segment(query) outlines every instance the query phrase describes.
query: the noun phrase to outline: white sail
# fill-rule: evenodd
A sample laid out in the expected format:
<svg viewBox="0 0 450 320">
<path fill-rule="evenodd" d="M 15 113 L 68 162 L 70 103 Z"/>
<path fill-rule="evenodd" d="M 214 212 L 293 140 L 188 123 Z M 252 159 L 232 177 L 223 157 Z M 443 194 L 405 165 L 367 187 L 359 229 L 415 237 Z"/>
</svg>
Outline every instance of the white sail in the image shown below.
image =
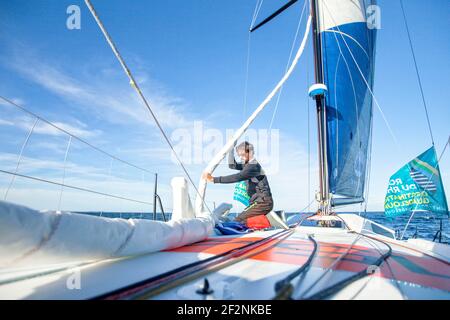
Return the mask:
<svg viewBox="0 0 450 320">
<path fill-rule="evenodd" d="M 0 201 L 0 267 L 36 266 L 78 261 L 88 261 L 139 255 L 178 247 L 205 239 L 213 232 L 213 225 L 211 218 L 183 218 L 166 222 L 137 219 L 106 218 L 68 212 L 46 211 L 37 211 L 26 207 Z"/>
</svg>

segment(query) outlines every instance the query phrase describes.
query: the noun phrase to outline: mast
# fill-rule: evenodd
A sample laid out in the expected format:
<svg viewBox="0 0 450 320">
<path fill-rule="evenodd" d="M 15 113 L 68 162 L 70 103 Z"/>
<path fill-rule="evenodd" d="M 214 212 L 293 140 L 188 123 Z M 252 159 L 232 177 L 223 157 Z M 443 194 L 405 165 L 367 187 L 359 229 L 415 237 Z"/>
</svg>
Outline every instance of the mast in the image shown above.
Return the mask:
<svg viewBox="0 0 450 320">
<path fill-rule="evenodd" d="M 329 208 L 329 186 L 328 173 L 327 150 L 327 132 L 326 113 L 324 92 L 321 93 L 314 96 L 316 103 L 318 129 L 319 173 L 320 182 L 319 203 L 319 208 L 323 213 L 328 214 Z M 311 10 L 313 34 L 314 61 L 315 69 L 315 80 L 316 84 L 323 84 L 324 82 L 322 59 L 322 47 L 320 31 L 320 19 L 318 13 L 318 0 L 311 0 Z"/>
</svg>

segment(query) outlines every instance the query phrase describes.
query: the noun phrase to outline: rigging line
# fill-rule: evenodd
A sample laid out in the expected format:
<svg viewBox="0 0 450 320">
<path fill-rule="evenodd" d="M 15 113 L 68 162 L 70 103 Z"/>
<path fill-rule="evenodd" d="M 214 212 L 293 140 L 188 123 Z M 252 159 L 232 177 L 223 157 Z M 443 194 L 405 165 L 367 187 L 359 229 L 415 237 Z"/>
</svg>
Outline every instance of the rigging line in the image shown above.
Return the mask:
<svg viewBox="0 0 450 320">
<path fill-rule="evenodd" d="M 325 30 L 322 32 L 333 33 L 337 33 L 341 35 L 343 35 L 347 37 L 359 46 L 359 47 L 364 53 L 367 58 L 367 60 L 370 60 L 369 56 L 367 52 L 361 44 L 355 39 L 351 36 L 346 33 L 334 30 L 332 30 L 328 29 L 330 30 Z"/>
<path fill-rule="evenodd" d="M 69 139 L 65 154 L 64 161 L 63 174 L 62 181 L 62 185 L 64 185 L 65 181 L 66 173 L 66 169 L 67 159 L 68 155 L 72 140 L 72 138 L 73 137 L 69 136 Z M 61 186 L 59 198 L 58 207 L 58 211 L 60 211 L 61 204 L 63 192 L 64 187 L 62 186 Z"/>
<path fill-rule="evenodd" d="M 264 0 L 258 0 L 256 4 L 252 19 L 251 24 L 249 29 L 250 31 L 253 27 L 259 14 L 261 8 Z"/>
<path fill-rule="evenodd" d="M 131 297 L 132 298 L 139 298 L 138 295 L 146 294 L 148 295 L 150 291 L 161 290 L 161 287 L 167 286 L 176 281 L 182 281 L 206 270 L 220 265 L 239 262 L 238 258 L 249 252 L 253 251 L 264 245 L 277 240 L 283 239 L 284 236 L 289 236 L 292 232 L 292 230 L 283 230 L 281 231 L 261 239 L 256 240 L 241 246 L 207 258 L 187 264 L 149 278 L 95 297 L 94 299 L 123 299 Z"/>
<path fill-rule="evenodd" d="M 417 211 L 416 210 L 419 204 L 418 202 L 417 202 L 414 207 L 410 216 L 407 222 L 400 238 L 400 240 L 402 240 L 412 219 Z M 436 170 L 445 151 L 450 141 L 450 136 L 449 139 L 444 147 L 444 148 L 440 155 L 434 168 Z M 425 191 L 428 191 L 430 184 L 430 183 L 432 179 L 435 175 L 435 171 L 434 170 L 430 176 L 429 176 L 427 181 L 426 184 Z"/>
<path fill-rule="evenodd" d="M 36 118 L 34 123 L 32 127 L 28 133 L 26 138 L 21 148 L 21 149 L 17 162 L 15 170 L 4 196 L 4 200 L 6 201 L 8 196 L 8 194 L 14 182 L 16 175 L 18 171 L 19 166 L 21 162 L 23 154 L 25 148 L 28 143 L 29 139 L 31 136 L 39 120 L 40 119 Z"/>
<path fill-rule="evenodd" d="M 371 274 L 366 270 L 368 269 L 364 269 L 359 272 L 336 283 L 318 292 L 307 298 L 309 300 L 324 299 L 332 295 L 337 293 L 352 283 Z M 358 235 L 358 240 L 362 237 L 366 237 L 374 240 L 384 244 L 388 248 L 387 252 L 380 256 L 372 265 L 378 267 L 389 258 L 392 254 L 392 248 L 389 244 L 384 241 L 364 235 L 364 234 L 353 231 L 354 233 Z M 337 217 L 341 219 L 345 225 L 345 221 L 337 215 Z"/>
<path fill-rule="evenodd" d="M 91 4 L 90 0 L 85 0 L 86 5 L 93 16 L 96 22 L 112 50 L 122 67 L 122 68 L 130 80 L 130 84 L 136 91 L 149 112 L 160 131 L 163 137 L 166 141 L 173 153 L 179 164 L 182 168 L 185 174 L 195 190 L 199 193 L 197 187 L 193 181 L 186 168 L 172 144 L 172 143 L 160 123 L 155 114 L 141 90 L 138 84 L 135 80 L 130 70 L 126 64 L 112 40 L 109 34 L 106 30 L 97 13 Z M 211 211 L 206 203 L 203 204 L 211 214 Z"/>
<path fill-rule="evenodd" d="M 309 269 L 316 254 L 318 248 L 318 244 L 312 235 L 308 235 L 308 239 L 313 243 L 313 249 L 306 262 L 299 268 L 281 280 L 277 281 L 275 284 L 275 290 L 276 294 L 273 299 L 290 299 L 292 295 L 294 288 L 291 281 L 301 275 Z"/>
<path fill-rule="evenodd" d="M 299 215 L 304 211 L 310 207 L 311 205 L 315 200 L 316 199 L 312 199 L 305 207 L 298 211 L 300 212 L 296 213 L 295 213 L 288 218 L 290 218 L 298 214 Z M 302 223 L 304 219 L 310 217 L 309 215 L 308 217 L 306 217 L 300 220 L 301 221 L 295 224 L 296 226 Z M 314 214 L 310 216 L 316 215 Z M 308 211 L 309 213 L 309 210 Z"/>
<path fill-rule="evenodd" d="M 313 235 L 308 235 L 308 239 L 313 243 L 313 249 L 306 262 L 298 269 L 293 272 L 282 279 L 276 282 L 274 287 L 276 294 L 273 300 L 278 299 L 291 299 L 295 288 L 292 286 L 291 281 L 297 277 L 300 276 L 304 277 L 306 271 L 308 271 L 312 262 L 312 261 L 315 256 L 317 251 L 318 245 L 317 241 L 313 237 Z M 291 228 L 294 229 L 298 227 L 302 225 L 303 221 L 307 219 L 316 215 L 315 213 L 310 215 L 305 216 Z M 298 280 L 302 281 L 303 277 Z"/>
<path fill-rule="evenodd" d="M 400 146 L 398 141 L 383 111 L 368 82 L 358 64 L 350 48 L 342 34 L 340 34 L 340 35 L 350 54 L 359 72 L 375 103 L 388 129 L 391 136 L 398 147 Z M 336 25 L 337 28 L 340 33 L 341 31 L 326 3 L 326 1 L 322 2 L 329 13 L 329 14 L 331 18 Z"/>
<path fill-rule="evenodd" d="M 110 161 L 110 163 L 108 175 L 108 179 L 109 181 L 112 177 L 111 172 L 112 172 L 112 168 L 114 159 L 111 158 Z M 103 212 L 102 210 L 100 213 L 100 216 L 102 216 Z"/>
<path fill-rule="evenodd" d="M 300 214 L 311 206 L 311 205 L 315 200 L 316 199 L 312 199 L 306 206 L 297 213 L 295 213 L 290 216 L 286 220 L 286 224 L 288 224 L 288 220 L 289 220 L 293 217 L 297 215 L 302 215 Z M 316 215 L 316 213 L 306 216 L 299 220 L 299 222 L 293 224 L 293 227 L 296 227 L 302 224 L 303 221 L 308 218 Z M 309 214 L 309 209 L 308 212 Z"/>
<path fill-rule="evenodd" d="M 45 182 L 51 184 L 68 188 L 100 195 L 106 196 L 122 200 L 126 200 L 132 202 L 150 205 L 154 205 L 151 203 L 147 202 L 130 198 L 123 197 L 96 191 L 89 189 L 65 184 L 41 178 L 31 176 L 23 174 L 16 173 L 6 170 L 0 169 L 0 172 L 3 173 L 25 178 L 32 180 L 41 182 Z"/>
<path fill-rule="evenodd" d="M 307 2 L 306 0 L 304 2 L 304 3 L 300 16 L 299 20 L 295 34 L 291 47 L 289 57 L 287 62 L 286 67 L 284 72 L 286 73 L 289 67 L 290 62 L 294 51 L 296 40 L 297 42 L 298 35 L 302 21 L 303 21 L 304 14 Z M 278 108 L 284 85 L 280 88 L 280 89 L 279 93 L 278 93 L 276 102 L 269 127 L 269 132 L 271 131 L 273 124 Z"/>
<path fill-rule="evenodd" d="M 300 212 L 304 211 L 310 207 L 311 205 L 315 200 L 316 199 L 312 199 L 308 204 L 309 205 L 305 206 L 301 211 L 300 209 Z"/>
<path fill-rule="evenodd" d="M 371 120 L 369 136 L 369 145 L 368 156 L 368 160 L 367 164 L 368 168 L 366 168 L 366 188 L 365 186 L 366 194 L 364 195 L 365 205 L 364 211 L 366 214 L 367 210 L 370 191 L 371 168 L 371 161 L 373 137 L 373 110 L 372 108 L 371 115 Z"/>
<path fill-rule="evenodd" d="M 289 275 L 285 279 L 278 281 L 275 285 L 276 295 L 273 299 L 292 299 L 292 295 L 294 294 L 296 288 L 298 288 L 303 281 L 306 275 L 306 272 L 309 270 L 318 248 L 318 243 L 313 237 L 313 235 L 308 235 L 308 239 L 314 244 L 313 250 L 309 256 L 307 261 L 300 268 Z M 303 217 L 293 228 L 296 228 L 302 225 L 303 221 L 317 215 L 316 213 Z M 299 278 L 295 286 L 291 285 L 291 281 L 298 276 Z M 287 279 L 290 281 L 285 281 Z M 278 289 L 276 288 L 278 284 Z"/>
<path fill-rule="evenodd" d="M 404 300 L 407 300 L 408 298 L 401 287 L 399 283 L 399 281 L 395 275 L 394 271 L 388 259 L 386 259 L 385 262 L 386 265 L 392 275 L 394 282 L 398 290 L 401 294 Z M 372 244 L 373 247 L 377 250 L 379 254 L 383 254 L 382 253 L 380 249 L 375 243 L 373 238 L 369 237 L 365 237 L 364 240 Z M 355 294 L 355 298 L 356 296 L 358 294 Z"/>
<path fill-rule="evenodd" d="M 450 135 L 449 137 L 446 144 L 445 145 L 442 152 L 441 151 L 441 155 L 439 157 L 438 161 L 439 163 L 448 145 L 450 145 Z"/>
<path fill-rule="evenodd" d="M 139 170 L 144 171 L 151 174 L 155 173 L 148 171 L 148 170 L 121 159 L 95 146 L 83 139 L 56 125 L 42 117 L 30 111 L 24 107 L 19 105 L 16 103 L 0 95 L 0 99 L 4 100 L 4 101 L 28 114 L 37 119 L 64 133 L 79 141 L 97 151 L 113 159 L 132 167 Z"/>
<path fill-rule="evenodd" d="M 339 119 L 337 119 L 336 132 L 335 134 L 336 138 L 336 148 L 335 152 L 336 156 L 335 162 L 336 164 L 336 168 L 339 168 Z M 334 83 L 336 87 L 337 85 L 337 77 L 341 59 L 342 54 L 340 52 L 340 54 L 337 61 L 336 66 L 334 78 Z M 339 106 L 337 96 L 337 91 L 335 87 L 334 94 L 334 100 L 336 108 L 336 112 L 338 115 L 339 111 Z M 344 59 L 345 61 L 345 57 L 343 57 Z"/>
<path fill-rule="evenodd" d="M 250 60 L 251 40 L 251 35 L 250 31 L 248 35 L 247 46 L 247 54 L 246 69 L 246 73 L 244 89 L 244 97 L 243 114 L 243 118 L 245 119 L 247 111 L 247 105 L 248 91 L 249 71 Z"/>
<path fill-rule="evenodd" d="M 405 25 L 409 42 L 409 44 L 413 59 L 417 78 L 421 94 L 423 104 L 426 116 L 429 132 L 431 138 L 432 144 L 433 145 L 435 144 L 431 125 L 427 106 L 425 98 L 422 84 L 418 67 L 414 50 L 410 33 L 409 26 L 407 22 L 406 14 L 404 8 L 403 2 L 404 1 L 400 0 L 401 10 L 402 10 L 403 18 Z"/>
<path fill-rule="evenodd" d="M 245 120 L 247 110 L 248 87 L 249 77 L 250 54 L 251 50 L 251 32 L 248 32 L 247 47 L 246 71 L 245 83 L 244 88 L 244 97 L 243 116 Z M 249 28 L 250 30 L 253 26 L 258 15 L 258 14 L 263 2 L 263 0 L 258 0 L 255 7 L 251 23 Z"/>
<path fill-rule="evenodd" d="M 354 275 L 342 280 L 335 284 L 329 287 L 324 289 L 309 297 L 307 299 L 311 300 L 315 300 L 324 299 L 332 295 L 337 293 L 352 283 L 371 274 L 366 270 L 362 270 Z M 378 267 L 391 255 L 392 251 L 391 246 L 386 243 L 389 248 L 387 252 L 381 256 L 377 260 L 373 265 Z"/>
<path fill-rule="evenodd" d="M 307 143 L 308 161 L 307 159 L 308 165 L 308 175 L 307 179 L 308 193 L 308 201 L 310 201 L 311 201 L 310 203 L 307 208 L 309 213 L 310 211 L 310 204 L 316 199 L 311 200 L 311 165 L 310 167 L 311 160 L 311 156 L 310 135 L 310 99 L 308 95 L 306 95 L 307 101 Z M 310 55 L 309 53 L 306 59 L 307 69 L 307 79 L 306 83 L 307 87 L 307 91 L 309 88 L 309 80 L 310 76 L 309 65 L 309 59 Z"/>
<path fill-rule="evenodd" d="M 346 256 L 347 256 L 350 251 L 354 245 L 361 237 L 360 235 L 355 238 L 355 239 L 350 245 L 345 252 L 344 252 L 328 267 L 326 269 L 310 286 L 306 289 L 300 297 L 300 299 L 301 299 L 317 285 L 330 271 L 335 266 Z"/>
<path fill-rule="evenodd" d="M 257 25 L 250 30 L 250 32 L 254 32 L 255 31 L 259 28 L 273 19 L 287 9 L 292 5 L 296 3 L 299 0 L 291 0 L 275 12 L 268 17 L 266 18 Z"/>
</svg>

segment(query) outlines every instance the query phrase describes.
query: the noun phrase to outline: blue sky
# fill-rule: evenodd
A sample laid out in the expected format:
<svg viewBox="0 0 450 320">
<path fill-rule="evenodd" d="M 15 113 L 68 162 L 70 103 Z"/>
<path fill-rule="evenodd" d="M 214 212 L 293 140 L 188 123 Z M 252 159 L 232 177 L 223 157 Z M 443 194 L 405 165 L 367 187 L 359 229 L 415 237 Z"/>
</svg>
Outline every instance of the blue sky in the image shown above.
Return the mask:
<svg viewBox="0 0 450 320">
<path fill-rule="evenodd" d="M 193 131 L 195 123 L 201 120 L 204 130 L 217 129 L 224 134 L 226 129 L 237 129 L 246 115 L 257 106 L 284 74 L 303 4 L 302 0 L 249 39 L 248 31 L 256 1 L 135 1 L 131 2 L 95 0 L 93 4 L 170 136 L 174 138 L 179 130 Z M 166 206 L 171 207 L 170 178 L 183 175 L 181 169 L 170 160 L 170 152 L 135 93 L 82 1 L 16 1 L 0 3 L 0 94 L 76 134 L 98 147 L 159 175 L 161 195 Z M 393 141 L 379 112 L 375 108 L 371 175 L 368 210 L 382 210 L 388 178 L 399 168 L 431 145 L 412 59 L 398 1 L 378 1 L 381 11 L 381 29 L 378 33 L 374 92 L 395 134 L 398 144 Z M 308 170 L 308 107 L 307 88 L 313 79 L 311 45 L 310 40 L 298 67 L 283 89 L 273 127 L 279 130 L 279 168 L 269 175 L 277 209 L 298 210 L 306 206 L 317 189 L 317 155 L 315 111 L 310 100 L 310 170 Z M 448 59 L 450 44 L 447 31 L 450 18 L 449 3 L 444 0 L 434 0 L 433 4 L 417 0 L 405 0 L 405 4 L 430 116 L 438 155 L 448 139 L 450 114 L 448 85 L 450 70 Z M 152 175 L 119 163 L 73 140 L 67 156 L 65 182 L 82 187 L 152 202 Z M 64 174 L 64 158 L 69 138 L 38 122 L 24 153 L 19 172 L 60 182 Z M 0 165 L 7 170 L 14 170 L 21 146 L 34 120 L 15 108 L 0 102 Z M 67 210 L 150 211 L 150 206 L 64 189 L 60 208 Z M 58 209 L 60 188 L 18 178 L 8 195 L 8 200 L 41 209 Z M 208 203 L 231 201 L 233 186 L 208 186 Z M 81 7 L 81 30 L 68 30 L 66 9 L 71 3 Z M 268 128 L 275 105 L 273 101 L 251 128 L 264 130 Z M 441 169 L 445 190 L 450 190 L 450 163 L 448 151 L 442 160 Z M 282 5 L 285 1 L 264 1 L 258 19 L 264 17 Z M 196 183 L 207 162 L 186 164 Z M 10 181 L 10 176 L 0 173 L 0 187 L 3 195 Z M 251 43 L 248 70 L 247 104 L 244 108 L 248 48 Z M 304 16 L 295 47 L 303 36 L 306 20 Z M 228 174 L 224 165 L 217 169 L 217 174 Z M 308 186 L 308 171 L 312 179 Z"/>
</svg>

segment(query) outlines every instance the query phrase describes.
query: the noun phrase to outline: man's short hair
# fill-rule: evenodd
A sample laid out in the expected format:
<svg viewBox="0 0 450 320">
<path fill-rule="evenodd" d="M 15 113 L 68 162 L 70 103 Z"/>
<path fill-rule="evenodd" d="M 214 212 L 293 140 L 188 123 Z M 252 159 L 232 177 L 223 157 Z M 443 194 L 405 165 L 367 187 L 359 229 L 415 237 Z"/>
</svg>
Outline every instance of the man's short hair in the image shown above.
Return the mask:
<svg viewBox="0 0 450 320">
<path fill-rule="evenodd" d="M 241 143 L 236 147 L 236 151 L 244 151 L 248 153 L 253 153 L 254 151 L 254 146 L 250 143 L 246 141 L 245 141 Z"/>
</svg>

